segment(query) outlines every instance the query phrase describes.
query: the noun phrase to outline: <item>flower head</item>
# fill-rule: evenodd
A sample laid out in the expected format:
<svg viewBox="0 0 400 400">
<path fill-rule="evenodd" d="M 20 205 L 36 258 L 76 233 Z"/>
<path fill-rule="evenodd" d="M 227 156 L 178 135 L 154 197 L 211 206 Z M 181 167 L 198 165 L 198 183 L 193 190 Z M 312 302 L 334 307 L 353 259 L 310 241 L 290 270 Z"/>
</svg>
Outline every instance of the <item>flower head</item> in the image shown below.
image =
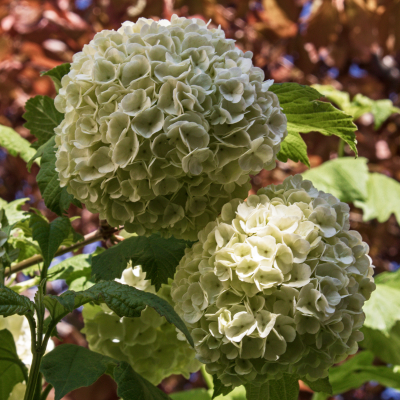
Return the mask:
<svg viewBox="0 0 400 400">
<path fill-rule="evenodd" d="M 303 181 L 300 175 L 288 178 L 280 185 L 267 187 L 248 197 L 247 201 L 232 200 L 223 207 L 220 217 L 206 226 L 198 235 L 199 241 L 187 250 L 177 269 L 171 292 L 177 312 L 189 326 L 194 340 L 198 359 L 205 364 L 208 372 L 217 375 L 226 386 L 237 386 L 247 382 L 279 378 L 284 373 L 295 373 L 310 380 L 327 376 L 329 367 L 356 352 L 363 335 L 359 330 L 364 322 L 363 305 L 375 287 L 372 277 L 373 267 L 367 254 L 369 249 L 358 232 L 349 230 L 349 207 L 333 196 L 319 191 L 308 181 Z"/>
<path fill-rule="evenodd" d="M 188 343 L 178 340 L 175 327 L 170 324 L 153 309 L 149 307 L 143 310 L 140 318 L 121 318 L 114 313 L 106 306 L 97 306 L 85 305 L 83 311 L 85 326 L 84 330 L 90 349 L 118 360 L 125 361 L 131 364 L 135 371 L 139 373 L 153 384 L 157 385 L 165 378 L 173 374 L 182 374 L 188 377 L 191 372 L 195 372 L 200 368 L 200 364 L 195 358 L 195 353 Z M 146 275 L 139 266 L 127 268 L 123 273 L 121 283 L 130 285 L 140 290 L 155 293 L 155 287 L 146 279 Z M 171 303 L 170 285 L 163 285 L 157 293 L 158 296 Z"/>
<path fill-rule="evenodd" d="M 161 22 L 140 18 L 137 23 L 125 22 L 118 31 L 105 30 L 95 35 L 94 39 L 74 56 L 70 72 L 62 80 L 62 86 L 55 100 L 56 108 L 66 116 L 56 130 L 57 159 L 56 166 L 61 184 L 91 211 L 98 213 L 113 226 L 124 224 L 127 230 L 141 234 L 150 234 L 155 231 L 187 239 L 195 239 L 198 231 L 218 215 L 222 205 L 234 198 L 246 198 L 249 187 L 249 175 L 275 166 L 275 157 L 286 134 L 286 118 L 281 109 L 276 95 L 268 90 L 273 81 L 264 81 L 264 72 L 252 65 L 252 52 L 244 53 L 235 47 L 234 40 L 226 39 L 222 29 L 210 29 L 202 20 L 172 17 L 171 22 Z"/>
</svg>

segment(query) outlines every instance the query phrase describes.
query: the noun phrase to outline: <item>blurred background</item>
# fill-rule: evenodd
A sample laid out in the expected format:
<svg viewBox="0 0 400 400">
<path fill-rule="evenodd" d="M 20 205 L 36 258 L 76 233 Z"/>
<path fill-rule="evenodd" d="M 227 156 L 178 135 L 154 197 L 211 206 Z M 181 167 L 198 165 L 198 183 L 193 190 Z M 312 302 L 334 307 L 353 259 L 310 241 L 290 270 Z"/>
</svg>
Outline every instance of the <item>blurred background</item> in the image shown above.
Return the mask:
<svg viewBox="0 0 400 400">
<path fill-rule="evenodd" d="M 33 140 L 24 124 L 23 114 L 25 101 L 38 94 L 55 97 L 55 90 L 49 77 L 41 76 L 41 72 L 71 60 L 73 54 L 81 50 L 82 46 L 90 41 L 95 33 L 104 29 L 118 29 L 123 21 L 130 20 L 135 21 L 140 17 L 169 19 L 174 12 L 180 16 L 201 18 L 215 26 L 220 25 L 225 30 L 227 37 L 235 39 L 238 47 L 254 52 L 253 63 L 264 70 L 267 79 L 273 79 L 277 82 L 297 82 L 303 84 L 328 84 L 354 95 L 360 93 L 374 99 L 391 99 L 395 106 L 400 106 L 400 0 L 390 0 L 186 0 L 0 0 L 0 124 L 12 127 L 24 138 Z M 372 114 L 366 113 L 356 121 L 359 156 L 369 158 L 369 172 L 379 172 L 400 181 L 400 115 L 392 115 L 379 129 L 375 131 Z M 363 223 L 361 211 L 352 206 L 351 219 L 352 229 L 359 230 L 368 244 L 377 272 L 397 270 L 400 266 L 400 228 L 393 215 L 384 224 L 373 220 Z M 0 197 L 7 201 L 26 197 L 30 198 L 29 206 L 41 209 L 51 220 L 54 216 L 45 207 L 35 180 L 39 168 L 34 164 L 29 174 L 24 160 L 7 155 L 6 151 L 0 148 Z M 315 167 L 326 161 L 337 157 L 339 138 L 312 134 L 302 135 L 307 143 L 311 167 Z M 113 381 L 104 377 L 90 387 L 78 390 L 67 396 L 65 400 L 117 400 Z M 263 171 L 253 178 L 253 190 L 271 183 L 279 183 L 287 176 L 307 170 L 304 165 L 290 161 L 286 163 L 278 162 L 278 168 L 270 172 Z M 400 393 L 370 382 L 358 389 L 335 397 L 335 399 L 400 400 Z M 85 345 L 85 340 L 79 330 L 82 326 L 81 317 L 77 312 L 59 328 L 64 342 Z M 194 374 L 189 381 L 177 376 L 168 379 L 160 385 L 167 392 L 205 386 L 200 374 Z M 97 228 L 99 219 L 88 211 L 70 208 L 70 215 L 82 215 L 74 224 L 79 233 L 86 234 Z M 312 395 L 304 387 L 300 399 L 310 399 Z M 351 155 L 350 149 L 345 148 L 345 155 Z"/>
</svg>

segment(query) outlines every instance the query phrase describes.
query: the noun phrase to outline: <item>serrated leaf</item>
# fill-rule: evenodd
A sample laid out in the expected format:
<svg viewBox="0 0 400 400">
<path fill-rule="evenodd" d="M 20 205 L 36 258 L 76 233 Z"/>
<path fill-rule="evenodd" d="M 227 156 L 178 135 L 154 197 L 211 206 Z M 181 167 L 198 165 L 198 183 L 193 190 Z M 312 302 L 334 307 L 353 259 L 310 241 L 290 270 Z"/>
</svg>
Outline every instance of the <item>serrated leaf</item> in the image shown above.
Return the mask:
<svg viewBox="0 0 400 400">
<path fill-rule="evenodd" d="M 37 182 L 46 206 L 52 211 L 61 216 L 67 211 L 71 203 L 79 207 L 81 206 L 80 202 L 74 199 L 72 195 L 68 193 L 66 187 L 61 188 L 58 178 L 58 174 L 55 169 L 56 156 L 54 147 L 49 145 L 46 148 L 41 158 L 41 167 L 37 177 Z M 50 139 L 54 144 L 54 136 Z"/>
<path fill-rule="evenodd" d="M 122 362 L 114 368 L 113 375 L 118 387 L 117 394 L 121 399 L 128 400 L 166 400 L 170 399 L 168 395 L 163 392 L 133 370 L 129 364 L 125 362 Z"/>
<path fill-rule="evenodd" d="M 27 164 L 27 168 L 29 172 L 32 165 L 37 159 L 42 157 L 45 152 L 49 151 L 53 151 L 54 146 L 55 142 L 53 137 L 49 139 L 49 140 L 39 147 Z"/>
<path fill-rule="evenodd" d="M 58 126 L 64 118 L 63 114 L 57 111 L 54 105 L 54 100 L 47 96 L 42 96 L 38 95 L 28 100 L 25 105 L 26 112 L 22 117 L 27 121 L 24 125 L 24 127 L 30 130 L 31 134 L 35 136 L 38 140 L 32 144 L 32 147 L 37 149 L 48 141 L 52 137 L 54 136 L 54 128 Z"/>
<path fill-rule="evenodd" d="M 79 307 L 90 302 L 100 303 L 104 303 L 120 317 L 137 317 L 141 315 L 141 311 L 147 306 L 154 308 L 160 315 L 165 317 L 167 321 L 173 324 L 184 334 L 191 345 L 194 346 L 193 341 L 186 326 L 168 302 L 154 294 L 142 291 L 130 286 L 119 283 L 115 281 L 99 282 L 85 291 L 76 292 L 69 290 L 59 296 L 49 295 L 45 296 L 44 302 L 54 321 L 58 321 L 70 312 Z"/>
<path fill-rule="evenodd" d="M 64 63 L 52 69 L 41 74 L 41 76 L 50 76 L 55 86 L 56 91 L 58 92 L 61 87 L 61 80 L 63 76 L 69 73 L 71 64 L 69 63 Z"/>
<path fill-rule="evenodd" d="M 329 374 L 329 379 L 332 386 L 333 395 L 346 392 L 349 390 L 358 388 L 363 384 L 372 380 L 378 382 L 384 386 L 400 389 L 400 371 L 392 367 L 380 366 L 376 366 L 372 365 L 375 356 L 369 351 L 362 351 L 339 366 L 331 368 Z"/>
<path fill-rule="evenodd" d="M 283 378 L 276 380 L 270 380 L 265 383 L 261 385 L 249 384 L 245 385 L 246 389 L 246 400 L 297 400 L 299 395 L 299 389 L 298 378 L 294 375 L 284 374 Z"/>
<path fill-rule="evenodd" d="M 215 375 L 213 375 L 213 390 L 212 399 L 214 399 L 220 395 L 225 396 L 232 392 L 233 388 L 229 386 L 229 387 L 224 385 L 219 378 Z"/>
<path fill-rule="evenodd" d="M 336 108 L 330 103 L 318 101 L 322 96 L 319 92 L 312 88 L 294 83 L 273 84 L 269 90 L 273 92 L 278 96 L 279 100 L 288 121 L 288 133 L 301 133 L 320 132 L 321 134 L 329 136 L 334 135 L 339 137 L 346 142 L 353 151 L 357 155 L 356 141 L 355 132 L 357 128 L 353 121 L 353 117 Z"/>
<path fill-rule="evenodd" d="M 32 158 L 36 151 L 30 147 L 32 145 L 28 141 L 20 136 L 16 131 L 11 128 L 1 125 L 0 126 L 0 146 L 7 150 L 9 154 L 15 157 L 20 156 L 24 161 L 28 162 Z"/>
<path fill-rule="evenodd" d="M 5 317 L 10 316 L 16 314 L 20 315 L 24 315 L 34 310 L 34 303 L 30 301 L 26 296 L 20 295 L 16 293 L 12 290 L 6 287 L 2 287 L 4 288 L 0 288 L 0 315 Z"/>
<path fill-rule="evenodd" d="M 383 222 L 389 219 L 390 215 L 393 213 L 400 225 L 400 183 L 393 179 L 378 173 L 370 173 L 367 185 L 367 193 L 364 201 L 357 201 L 353 204 L 363 210 L 364 216 L 364 220 L 370 220 L 376 217 L 379 222 Z"/>
<path fill-rule="evenodd" d="M 146 272 L 146 278 L 151 280 L 157 291 L 163 283 L 167 283 L 169 278 L 173 278 L 176 268 L 184 254 L 188 242 L 172 237 L 168 239 L 163 238 L 156 234 L 154 234 L 149 237 L 139 236 L 135 236 L 128 238 L 97 256 L 93 257 L 92 266 L 92 273 L 96 282 L 103 280 L 113 280 L 116 278 L 120 278 L 129 261 L 132 261 L 132 265 L 141 265 L 144 272 Z"/>
<path fill-rule="evenodd" d="M 55 390 L 55 400 L 59 400 L 71 391 L 78 388 L 88 386 L 96 382 L 98 378 L 106 372 L 110 364 L 116 364 L 116 362 L 110 358 L 91 351 L 83 347 L 70 344 L 64 344 L 57 347 L 43 357 L 40 369 L 48 383 L 52 384 Z"/>
<path fill-rule="evenodd" d="M 322 392 L 330 394 L 332 394 L 332 387 L 329 381 L 329 376 L 325 378 L 318 379 L 315 381 L 310 381 L 304 378 L 300 378 L 309 388 L 315 392 Z"/>
<path fill-rule="evenodd" d="M 360 157 L 356 159 L 348 157 L 342 157 L 324 163 L 320 166 L 307 171 L 302 174 L 305 179 L 311 180 L 316 188 L 325 192 L 330 193 L 339 198 L 341 201 L 354 203 L 357 200 L 364 200 L 367 196 L 367 183 L 369 178 L 369 174 L 367 165 L 368 159 Z"/>
<path fill-rule="evenodd" d="M 28 219 L 27 213 L 26 211 L 22 211 L 21 208 L 25 203 L 31 199 L 29 198 L 21 198 L 23 199 L 18 199 L 6 204 L 2 207 L 7 217 L 9 224 L 12 225 L 24 219 Z"/>
<path fill-rule="evenodd" d="M 23 365 L 18 356 L 13 336 L 7 329 L 0 330 L 0 400 L 8 400 L 11 392 L 16 384 L 24 381 L 25 379 L 22 369 L 28 370 Z"/>
<path fill-rule="evenodd" d="M 300 161 L 308 167 L 310 167 L 309 159 L 307 153 L 307 146 L 300 134 L 291 132 L 289 133 L 281 144 L 281 147 L 277 157 L 280 161 L 285 162 L 290 159 L 296 162 Z"/>
<path fill-rule="evenodd" d="M 376 289 L 372 294 L 370 299 L 364 304 L 363 310 L 366 316 L 364 324 L 367 327 L 381 331 L 385 334 L 389 334 L 391 329 L 400 319 L 400 287 L 393 287 L 389 285 L 381 284 L 377 284 Z"/>
<path fill-rule="evenodd" d="M 44 261 L 44 265 L 43 268 L 47 269 L 64 239 L 68 237 L 72 228 L 69 218 L 65 217 L 58 217 L 49 224 L 43 217 L 36 214 L 32 214 L 30 220 L 30 226 L 32 229 L 33 240 L 38 241 Z"/>
</svg>

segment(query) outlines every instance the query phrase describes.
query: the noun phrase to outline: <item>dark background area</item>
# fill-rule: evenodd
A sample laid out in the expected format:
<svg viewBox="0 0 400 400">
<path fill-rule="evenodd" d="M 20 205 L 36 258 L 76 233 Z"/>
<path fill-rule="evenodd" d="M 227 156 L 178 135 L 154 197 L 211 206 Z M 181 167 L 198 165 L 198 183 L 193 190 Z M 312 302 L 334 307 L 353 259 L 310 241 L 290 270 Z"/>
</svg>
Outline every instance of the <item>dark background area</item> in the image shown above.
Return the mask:
<svg viewBox="0 0 400 400">
<path fill-rule="evenodd" d="M 395 106 L 400 106 L 399 92 L 400 88 L 400 0 L 260 0 L 256 1 L 242 0 L 54 0 L 0 0 L 0 124 L 12 127 L 25 139 L 34 140 L 24 125 L 23 113 L 26 100 L 38 94 L 54 97 L 55 91 L 49 77 L 40 77 L 41 73 L 62 63 L 71 61 L 72 55 L 89 42 L 95 33 L 104 29 L 118 29 L 124 20 L 135 20 L 140 17 L 168 18 L 175 13 L 181 16 L 201 18 L 223 28 L 227 36 L 237 40 L 237 47 L 254 52 L 253 63 L 264 70 L 267 78 L 280 82 L 292 81 L 304 84 L 330 84 L 353 95 L 361 93 L 373 99 L 391 98 Z M 370 171 L 382 173 L 400 181 L 400 116 L 393 115 L 378 131 L 374 130 L 372 116 L 366 114 L 357 121 L 357 135 L 359 155 L 368 158 Z M 353 207 L 351 215 L 351 228 L 360 231 L 371 249 L 370 253 L 378 272 L 397 269 L 400 265 L 400 229 L 393 215 L 386 223 L 379 223 L 375 220 L 363 223 L 361 211 Z M 50 219 L 54 217 L 45 207 L 35 180 L 38 168 L 35 164 L 29 174 L 23 159 L 11 157 L 0 147 L 0 197 L 8 201 L 25 197 L 30 197 L 29 206 L 41 209 Z M 337 137 L 325 137 L 319 134 L 303 135 L 307 144 L 312 168 L 337 156 L 339 141 Z M 113 382 L 104 376 L 95 385 L 75 392 L 65 398 L 71 400 L 108 400 L 117 399 Z M 290 161 L 278 164 L 278 168 L 271 172 L 263 171 L 253 178 L 253 190 L 271 183 L 280 183 L 286 176 L 304 171 L 307 167 Z M 335 399 L 385 400 L 400 399 L 400 394 L 371 383 Z M 66 343 L 86 344 L 84 338 L 79 332 L 82 323 L 80 314 L 76 313 L 60 328 L 60 333 Z M 163 382 L 161 386 L 167 392 L 205 386 L 199 374 L 194 374 L 189 382 L 181 377 L 172 377 Z M 85 210 L 70 208 L 70 214 L 82 216 L 73 225 L 81 234 L 87 234 L 98 227 L 98 217 Z M 300 399 L 311 399 L 311 393 L 302 390 Z M 350 149 L 345 148 L 346 155 L 352 155 Z"/>
</svg>

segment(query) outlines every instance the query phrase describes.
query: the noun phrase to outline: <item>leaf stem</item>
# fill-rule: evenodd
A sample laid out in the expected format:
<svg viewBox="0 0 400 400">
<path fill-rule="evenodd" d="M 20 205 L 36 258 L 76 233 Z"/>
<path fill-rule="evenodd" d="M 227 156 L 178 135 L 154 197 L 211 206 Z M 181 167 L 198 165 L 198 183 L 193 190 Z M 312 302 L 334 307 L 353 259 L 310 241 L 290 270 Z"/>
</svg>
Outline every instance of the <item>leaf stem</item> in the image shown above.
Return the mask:
<svg viewBox="0 0 400 400">
<path fill-rule="evenodd" d="M 97 241 L 100 239 L 105 240 L 112 236 L 116 232 L 123 228 L 108 228 L 101 228 L 84 236 L 84 240 L 67 247 L 63 246 L 56 252 L 55 256 L 59 256 L 75 250 L 77 250 L 89 244 Z M 44 261 L 42 255 L 36 255 L 31 257 L 16 264 L 6 271 L 5 275 L 8 276 L 17 272 L 19 272 L 27 268 L 40 263 Z"/>
<path fill-rule="evenodd" d="M 208 388 L 209 389 L 213 389 L 214 385 L 213 383 L 213 379 L 211 375 L 206 372 L 205 366 L 204 363 L 201 367 L 201 370 L 202 376 Z"/>
<path fill-rule="evenodd" d="M 344 155 L 345 141 L 341 139 L 339 139 L 338 153 L 338 157 L 344 157 L 345 153 Z"/>
<path fill-rule="evenodd" d="M 44 390 L 43 391 L 41 395 L 40 400 L 46 400 L 50 392 L 53 387 L 51 384 L 48 384 Z"/>
</svg>

